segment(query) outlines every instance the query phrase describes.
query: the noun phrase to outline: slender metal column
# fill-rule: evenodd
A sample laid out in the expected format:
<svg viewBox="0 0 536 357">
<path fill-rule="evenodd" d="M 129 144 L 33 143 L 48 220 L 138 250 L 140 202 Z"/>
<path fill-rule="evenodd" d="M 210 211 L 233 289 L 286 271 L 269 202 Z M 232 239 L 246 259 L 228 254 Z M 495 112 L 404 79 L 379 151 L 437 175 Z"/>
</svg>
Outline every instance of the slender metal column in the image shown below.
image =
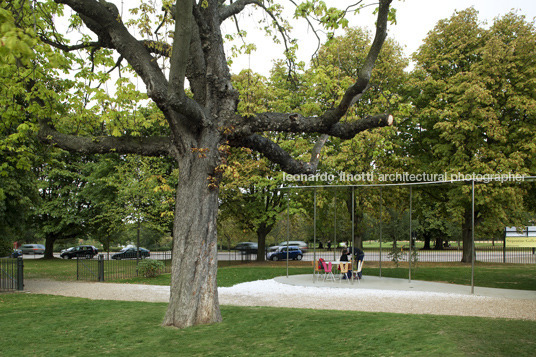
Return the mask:
<svg viewBox="0 0 536 357">
<path fill-rule="evenodd" d="M 287 253 L 286 268 L 286 272 L 287 278 L 289 277 L 288 252 L 288 248 L 290 237 L 290 215 L 289 211 L 290 201 L 290 189 L 287 198 Z"/>
<path fill-rule="evenodd" d="M 337 197 L 335 194 L 334 201 L 334 241 L 334 245 L 337 246 Z M 334 260 L 336 260 L 336 251 L 337 250 L 333 249 Z"/>
<path fill-rule="evenodd" d="M 314 257 L 313 262 L 316 262 L 316 229 L 317 203 L 317 190 L 318 189 L 314 188 L 314 220 L 313 218 L 314 224 L 313 230 L 314 240 L 313 247 L 314 253 Z M 314 272 L 313 275 L 313 282 L 315 281 L 314 276 Z"/>
<path fill-rule="evenodd" d="M 355 188 L 356 187 L 352 186 L 352 251 L 350 252 L 351 262 L 353 267 L 357 267 L 355 257 L 354 251 L 355 253 Z M 353 280 L 352 278 L 352 282 L 353 284 Z"/>
<path fill-rule="evenodd" d="M 382 276 L 382 228 L 383 220 L 382 222 L 383 206 L 382 193 L 382 189 L 380 186 L 380 226 L 379 241 L 380 245 L 379 258 L 379 269 L 380 267 L 379 275 L 380 279 Z"/>
<path fill-rule="evenodd" d="M 412 250 L 412 186 L 410 186 L 410 191 L 409 212 L 409 254 L 408 258 L 409 266 L 409 281 L 411 284 L 411 270 Z"/>
<path fill-rule="evenodd" d="M 474 294 L 474 262 L 476 257 L 475 254 L 475 243 L 474 239 L 475 221 L 475 187 L 474 180 L 472 180 L 472 233 L 472 237 L 471 258 L 471 263 L 472 261 L 471 268 L 471 294 Z"/>
</svg>

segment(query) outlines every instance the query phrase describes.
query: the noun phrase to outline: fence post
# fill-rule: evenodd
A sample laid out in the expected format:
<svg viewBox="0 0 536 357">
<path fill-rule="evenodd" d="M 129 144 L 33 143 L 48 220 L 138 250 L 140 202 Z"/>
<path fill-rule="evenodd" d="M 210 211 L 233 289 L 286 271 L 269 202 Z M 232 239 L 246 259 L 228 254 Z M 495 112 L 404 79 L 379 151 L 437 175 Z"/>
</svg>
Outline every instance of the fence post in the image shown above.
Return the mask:
<svg viewBox="0 0 536 357">
<path fill-rule="evenodd" d="M 24 266 L 22 257 L 18 257 L 17 260 L 17 290 L 22 291 L 24 288 L 24 281 L 23 268 Z"/>
<path fill-rule="evenodd" d="M 101 253 L 98 258 L 98 281 L 100 282 L 104 282 L 104 257 Z"/>
</svg>

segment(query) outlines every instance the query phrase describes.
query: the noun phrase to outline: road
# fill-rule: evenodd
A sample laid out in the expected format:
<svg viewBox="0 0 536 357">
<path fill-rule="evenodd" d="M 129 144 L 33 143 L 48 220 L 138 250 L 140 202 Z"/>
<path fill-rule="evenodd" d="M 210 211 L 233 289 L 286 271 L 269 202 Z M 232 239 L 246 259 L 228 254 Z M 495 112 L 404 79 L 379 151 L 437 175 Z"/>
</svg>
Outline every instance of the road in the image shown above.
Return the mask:
<svg viewBox="0 0 536 357">
<path fill-rule="evenodd" d="M 507 252 L 504 257 L 502 251 L 489 252 L 491 251 L 476 252 L 476 261 L 484 262 L 536 264 L 536 255 L 529 251 L 511 252 Z M 460 262 L 462 258 L 462 250 L 448 250 L 446 251 L 418 251 L 418 262 Z M 257 258 L 256 254 L 244 255 L 237 251 L 218 251 L 218 261 L 253 261 Z M 326 260 L 337 260 L 339 257 L 338 253 L 324 251 L 316 253 L 310 250 L 304 254 L 303 261 L 312 261 L 315 259 L 322 258 Z M 150 259 L 170 259 L 171 255 L 170 251 L 166 252 L 152 252 Z M 378 250 L 371 252 L 366 252 L 365 261 L 380 261 L 380 254 Z M 392 261 L 386 251 L 382 252 L 381 260 L 384 262 Z M 24 255 L 23 259 L 41 259 L 44 255 Z M 407 253 L 406 251 L 400 261 L 407 261 Z M 54 258 L 60 258 L 60 253 L 54 253 Z M 105 259 L 107 259 L 107 253 L 104 253 Z"/>
</svg>

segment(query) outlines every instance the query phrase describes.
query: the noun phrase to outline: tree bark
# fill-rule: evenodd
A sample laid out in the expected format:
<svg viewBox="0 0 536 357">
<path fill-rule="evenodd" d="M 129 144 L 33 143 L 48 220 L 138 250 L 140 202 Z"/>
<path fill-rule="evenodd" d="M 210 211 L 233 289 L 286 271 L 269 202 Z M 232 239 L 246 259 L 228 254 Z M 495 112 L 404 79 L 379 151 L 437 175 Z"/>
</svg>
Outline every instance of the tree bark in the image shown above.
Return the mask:
<svg viewBox="0 0 536 357">
<path fill-rule="evenodd" d="M 466 206 L 464 214 L 464 220 L 462 223 L 462 240 L 463 244 L 462 263 L 471 263 L 475 256 L 472 252 L 472 211 L 471 207 L 467 208 Z"/>
<path fill-rule="evenodd" d="M 182 328 L 202 324 L 209 324 L 221 321 L 217 289 L 217 232 L 218 192 L 216 183 L 212 181 L 217 162 L 211 157 L 217 150 L 217 140 L 213 140 L 212 145 L 208 148 L 207 156 L 198 150 L 185 150 L 178 159 L 180 177 L 176 197 L 175 216 L 174 220 L 172 270 L 170 302 L 162 325 Z"/>
<path fill-rule="evenodd" d="M 52 259 L 54 258 L 53 253 L 54 244 L 56 240 L 56 237 L 54 236 L 47 236 L 45 239 L 45 248 L 44 259 Z"/>
<path fill-rule="evenodd" d="M 423 235 L 424 246 L 423 246 L 422 250 L 431 250 L 431 234 L 428 232 L 424 232 Z"/>
<path fill-rule="evenodd" d="M 264 221 L 258 228 L 256 232 L 257 233 L 258 241 L 258 246 L 257 261 L 258 261 L 262 262 L 266 260 L 266 238 L 267 236 L 271 231 L 274 225 L 273 224 L 267 225 Z"/>
</svg>

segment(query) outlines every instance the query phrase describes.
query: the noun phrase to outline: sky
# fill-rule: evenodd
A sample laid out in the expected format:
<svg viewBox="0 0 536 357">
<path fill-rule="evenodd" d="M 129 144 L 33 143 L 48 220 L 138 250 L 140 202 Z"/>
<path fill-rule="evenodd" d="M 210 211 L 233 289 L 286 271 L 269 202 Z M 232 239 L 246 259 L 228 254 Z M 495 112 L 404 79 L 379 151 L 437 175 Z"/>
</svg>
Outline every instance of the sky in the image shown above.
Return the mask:
<svg viewBox="0 0 536 357">
<path fill-rule="evenodd" d="M 393 5 L 397 10 L 397 23 L 388 26 L 388 36 L 394 38 L 404 49 L 407 56 L 417 51 L 422 41 L 439 20 L 450 17 L 455 11 L 473 7 L 479 12 L 479 19 L 490 23 L 498 16 L 502 16 L 512 10 L 517 10 L 518 13 L 526 16 L 527 20 L 533 20 L 536 16 L 536 1 L 532 0 L 406 0 L 394 0 Z M 232 73 L 237 73 L 242 69 L 250 69 L 267 76 L 274 60 L 283 58 L 283 47 L 271 44 L 271 39 L 263 36 L 261 31 L 256 32 L 249 29 L 248 33 L 256 44 L 258 49 L 254 54 L 235 59 L 232 68 Z M 300 41 L 299 59 L 308 63 L 317 46 L 316 38 L 306 27 L 304 23 L 293 21 L 294 34 Z M 350 26 L 358 26 L 365 27 L 373 32 L 375 19 L 371 9 L 367 11 L 362 11 L 361 14 L 350 18 Z M 351 3 L 357 1 L 335 0 L 324 0 L 328 6 L 345 3 Z M 247 23 L 251 18 L 246 14 L 242 14 L 238 21 L 245 22 L 249 28 L 253 23 Z M 235 30 L 231 26 L 228 30 Z"/>
</svg>

